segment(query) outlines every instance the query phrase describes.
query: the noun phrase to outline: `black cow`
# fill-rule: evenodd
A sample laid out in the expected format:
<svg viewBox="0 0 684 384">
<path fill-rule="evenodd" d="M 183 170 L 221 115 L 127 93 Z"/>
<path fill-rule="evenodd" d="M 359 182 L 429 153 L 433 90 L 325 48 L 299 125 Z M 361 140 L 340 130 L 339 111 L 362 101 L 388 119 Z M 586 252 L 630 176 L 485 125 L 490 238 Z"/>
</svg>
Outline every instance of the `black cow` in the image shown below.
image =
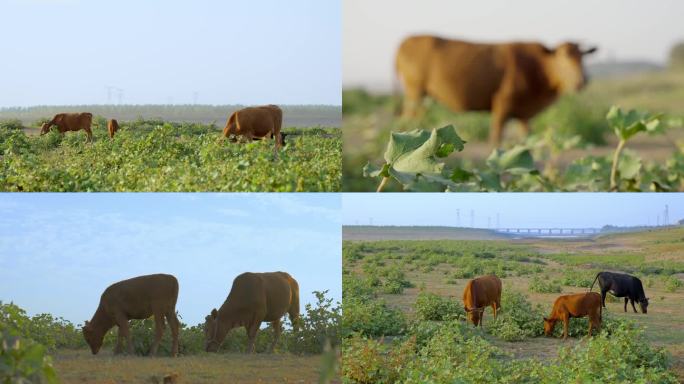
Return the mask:
<svg viewBox="0 0 684 384">
<path fill-rule="evenodd" d="M 624 311 L 627 312 L 627 304 L 629 300 L 635 313 L 637 313 L 634 303 L 638 302 L 642 313 L 646 314 L 649 300 L 645 295 L 641 280 L 633 276 L 625 274 L 609 272 L 599 272 L 596 277 L 591 286 L 590 291 L 592 290 L 595 283 L 598 280 L 601 291 L 602 304 L 605 309 L 605 301 L 606 293 L 609 292 L 616 297 L 625 297 L 624 307 Z"/>
</svg>

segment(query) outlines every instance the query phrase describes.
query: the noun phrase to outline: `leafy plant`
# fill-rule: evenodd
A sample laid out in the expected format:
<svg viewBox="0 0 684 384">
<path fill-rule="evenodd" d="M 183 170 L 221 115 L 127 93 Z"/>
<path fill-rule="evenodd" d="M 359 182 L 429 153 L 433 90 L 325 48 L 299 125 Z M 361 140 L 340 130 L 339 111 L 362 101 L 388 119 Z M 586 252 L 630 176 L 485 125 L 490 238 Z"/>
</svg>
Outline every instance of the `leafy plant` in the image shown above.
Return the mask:
<svg viewBox="0 0 684 384">
<path fill-rule="evenodd" d="M 544 293 L 560 293 L 562 290 L 561 286 L 557 282 L 549 280 L 548 278 L 541 278 L 538 276 L 533 276 L 529 283 L 529 289 L 531 292 Z"/>
<path fill-rule="evenodd" d="M 0 325 L 0 382 L 4 383 L 21 384 L 51 384 L 59 382 L 53 367 L 51 358 L 46 353 L 46 348 L 42 345 L 28 339 L 20 337 L 10 330 Z"/>
<path fill-rule="evenodd" d="M 462 306 L 453 298 L 444 298 L 433 293 L 425 292 L 421 292 L 418 296 L 414 305 L 415 312 L 418 319 L 430 321 L 443 321 L 456 318 L 465 319 L 465 313 Z"/>
<path fill-rule="evenodd" d="M 610 182 L 610 189 L 615 192 L 618 188 L 618 183 L 617 176 L 619 171 L 622 178 L 631 179 L 635 177 L 638 170 L 641 165 L 640 161 L 627 161 L 620 165 L 620 158 L 622 151 L 628 140 L 640 132 L 656 133 L 661 126 L 660 121 L 662 115 L 651 115 L 647 113 L 639 113 L 634 110 L 630 110 L 625 114 L 619 107 L 613 106 L 609 111 L 606 117 L 609 124 L 614 131 L 619 140 L 617 147 L 614 153 L 611 171 Z"/>
</svg>

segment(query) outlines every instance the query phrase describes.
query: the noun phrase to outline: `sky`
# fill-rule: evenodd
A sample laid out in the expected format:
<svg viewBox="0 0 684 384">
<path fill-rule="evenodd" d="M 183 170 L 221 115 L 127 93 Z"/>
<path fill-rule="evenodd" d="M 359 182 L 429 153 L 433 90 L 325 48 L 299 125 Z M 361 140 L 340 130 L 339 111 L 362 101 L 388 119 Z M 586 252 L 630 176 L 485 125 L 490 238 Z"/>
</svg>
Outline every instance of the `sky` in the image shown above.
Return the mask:
<svg viewBox="0 0 684 384">
<path fill-rule="evenodd" d="M 456 193 L 449 194 L 425 193 L 412 193 L 354 194 L 348 193 L 343 195 L 342 221 L 344 225 L 368 225 L 372 219 L 372 225 L 420 226 L 470 226 L 470 211 L 474 210 L 474 226 L 480 228 L 496 227 L 496 216 L 498 212 L 500 227 L 537 228 L 559 227 L 570 228 L 597 228 L 607 225 L 627 226 L 654 225 L 663 219 L 664 206 L 668 204 L 670 225 L 684 218 L 684 194 L 628 193 Z M 460 225 L 458 220 L 460 209 Z"/>
<path fill-rule="evenodd" d="M 341 104 L 341 0 L 294 0 L 290 1 L 268 0 L 233 1 L 209 0 L 122 0 L 116 1 L 88 0 L 0 0 L 2 48 L 3 58 L 0 63 L 0 107 L 43 105 L 103 104 L 118 103 L 118 91 L 113 88 L 109 96 L 107 86 L 122 89 L 122 103 L 127 104 L 242 104 Z"/>
<path fill-rule="evenodd" d="M 485 42 L 495 42 L 515 40 L 534 40 L 553 46 L 566 39 L 598 46 L 598 52 L 587 60 L 644 60 L 665 64 L 672 44 L 684 40 L 681 18 L 684 13 L 684 2 L 677 0 L 603 0 L 599 1 L 589 0 L 495 0 L 479 1 L 455 0 L 423 0 L 419 1 L 401 0 L 343 0 L 343 87 L 364 86 L 368 88 L 386 90 L 391 86 L 394 77 L 393 62 L 396 49 L 403 38 L 415 34 L 436 34 L 448 37 Z"/>
<path fill-rule="evenodd" d="M 286 271 L 296 279 L 300 286 L 301 313 L 305 313 L 304 305 L 316 301 L 312 291 L 329 290 L 328 297 L 341 302 L 341 242 L 340 213 L 341 199 L 339 194 L 236 194 L 215 194 L 193 193 L 183 194 L 107 193 L 85 194 L 0 194 L 0 302 L 14 302 L 30 314 L 49 313 L 79 324 L 92 317 L 106 286 L 128 278 L 155 273 L 168 273 L 178 277 L 180 289 L 177 307 L 183 322 L 192 325 L 202 322 L 213 308 L 219 308 L 227 297 L 234 278 L 242 272 Z"/>
</svg>

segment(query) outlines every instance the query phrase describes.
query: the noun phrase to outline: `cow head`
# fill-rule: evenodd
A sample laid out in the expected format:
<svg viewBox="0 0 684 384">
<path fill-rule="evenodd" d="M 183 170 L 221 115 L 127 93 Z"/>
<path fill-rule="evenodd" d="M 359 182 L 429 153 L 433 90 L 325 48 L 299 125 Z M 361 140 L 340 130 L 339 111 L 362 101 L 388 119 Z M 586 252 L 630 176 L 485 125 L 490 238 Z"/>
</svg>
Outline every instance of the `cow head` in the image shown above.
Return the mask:
<svg viewBox="0 0 684 384">
<path fill-rule="evenodd" d="M 464 309 L 466 313 L 467 319 L 468 321 L 472 322 L 475 326 L 479 326 L 482 316 L 483 311 L 484 313 L 484 308 L 477 308 L 471 309 L 464 306 Z"/>
<path fill-rule="evenodd" d="M 205 317 L 204 331 L 205 333 L 205 350 L 208 352 L 217 352 L 220 345 L 220 342 L 216 339 L 218 335 L 218 311 L 214 308 L 211 312 L 211 314 Z"/>
<path fill-rule="evenodd" d="M 590 54 L 596 51 L 597 47 L 592 47 L 584 50 L 580 48 L 578 44 L 566 42 L 560 45 L 550 52 L 550 67 L 551 73 L 549 74 L 559 91 L 563 93 L 570 93 L 579 91 L 585 86 L 588 80 L 582 61 L 584 55 Z"/>
<path fill-rule="evenodd" d="M 556 321 L 557 320 L 549 319 L 545 317 L 543 318 L 544 322 L 544 334 L 547 336 L 552 336 L 555 327 Z"/>
<path fill-rule="evenodd" d="M 230 123 L 224 128 L 223 133 L 223 137 L 228 139 L 231 142 L 235 142 L 237 141 L 235 125 L 234 123 Z"/>
<path fill-rule="evenodd" d="M 97 354 L 102 346 L 104 337 L 104 332 L 93 326 L 89 321 L 85 321 L 82 331 L 85 339 L 88 345 L 90 346 L 92 354 Z"/>
<path fill-rule="evenodd" d="M 645 297 L 638 301 L 640 308 L 643 314 L 647 314 L 647 308 L 649 303 L 649 299 Z"/>
<path fill-rule="evenodd" d="M 50 125 L 47 123 L 43 123 L 41 127 L 40 134 L 41 135 L 47 134 L 48 133 L 50 129 Z"/>
</svg>

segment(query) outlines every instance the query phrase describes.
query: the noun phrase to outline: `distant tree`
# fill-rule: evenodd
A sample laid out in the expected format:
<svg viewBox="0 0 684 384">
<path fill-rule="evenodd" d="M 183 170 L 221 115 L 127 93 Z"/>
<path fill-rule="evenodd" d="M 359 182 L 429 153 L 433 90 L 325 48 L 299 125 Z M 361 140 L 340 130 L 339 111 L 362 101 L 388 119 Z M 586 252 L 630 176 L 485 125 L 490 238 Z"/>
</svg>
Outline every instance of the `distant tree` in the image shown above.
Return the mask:
<svg viewBox="0 0 684 384">
<path fill-rule="evenodd" d="M 684 219 L 682 219 L 678 221 L 679 226 L 680 225 L 684 225 Z"/>
<path fill-rule="evenodd" d="M 676 44 L 671 48 L 670 55 L 669 64 L 670 68 L 675 69 L 684 69 L 684 41 Z"/>
</svg>

